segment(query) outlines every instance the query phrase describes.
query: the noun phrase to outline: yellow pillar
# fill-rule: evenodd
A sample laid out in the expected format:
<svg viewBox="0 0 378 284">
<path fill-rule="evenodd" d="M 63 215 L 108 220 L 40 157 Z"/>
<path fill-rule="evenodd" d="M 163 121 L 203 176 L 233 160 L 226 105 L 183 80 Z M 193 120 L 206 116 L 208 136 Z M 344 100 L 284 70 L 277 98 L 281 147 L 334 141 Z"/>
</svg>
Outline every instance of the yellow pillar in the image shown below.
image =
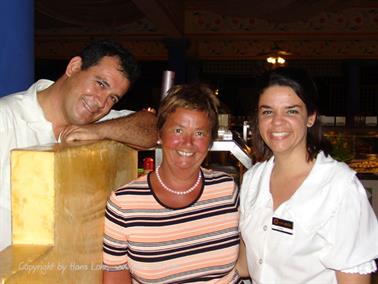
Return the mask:
<svg viewBox="0 0 378 284">
<path fill-rule="evenodd" d="M 69 144 L 56 144 L 51 146 L 17 150 L 12 151 L 12 235 L 13 245 L 0 252 L 0 280 L 4 283 L 101 283 L 102 243 L 104 210 L 106 201 L 111 190 L 137 177 L 137 151 L 117 142 L 111 141 L 100 141 Z"/>
</svg>

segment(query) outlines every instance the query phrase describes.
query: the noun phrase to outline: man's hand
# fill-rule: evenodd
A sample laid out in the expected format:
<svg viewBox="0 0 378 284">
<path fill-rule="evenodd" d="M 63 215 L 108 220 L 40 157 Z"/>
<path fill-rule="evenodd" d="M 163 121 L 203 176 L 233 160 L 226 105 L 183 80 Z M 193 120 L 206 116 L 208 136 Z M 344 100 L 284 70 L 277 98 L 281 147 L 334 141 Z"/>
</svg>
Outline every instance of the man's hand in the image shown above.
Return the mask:
<svg viewBox="0 0 378 284">
<path fill-rule="evenodd" d="M 144 110 L 122 117 L 82 126 L 72 125 L 64 127 L 60 134 L 60 141 L 65 142 L 69 142 L 83 140 L 96 140 L 109 139 L 124 143 L 133 148 L 140 150 L 148 149 L 156 145 L 158 134 L 156 126 L 156 117 L 153 111 L 149 110 Z"/>
<path fill-rule="evenodd" d="M 69 142 L 87 140 L 100 140 L 104 138 L 100 135 L 100 131 L 97 131 L 97 127 L 98 128 L 96 124 L 91 124 L 89 125 L 78 126 L 74 125 L 66 126 L 60 133 L 60 141 L 63 142 Z"/>
</svg>

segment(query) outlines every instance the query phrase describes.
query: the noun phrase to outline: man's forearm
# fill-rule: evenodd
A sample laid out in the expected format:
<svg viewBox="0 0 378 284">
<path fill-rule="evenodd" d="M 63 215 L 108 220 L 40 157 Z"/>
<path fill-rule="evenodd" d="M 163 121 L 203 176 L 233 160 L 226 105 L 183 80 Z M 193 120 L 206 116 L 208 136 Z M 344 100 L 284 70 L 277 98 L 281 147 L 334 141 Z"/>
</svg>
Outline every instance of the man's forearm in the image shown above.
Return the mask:
<svg viewBox="0 0 378 284">
<path fill-rule="evenodd" d="M 127 116 L 114 119 L 97 123 L 96 126 L 96 130 L 103 139 L 109 139 L 114 140 L 125 143 L 133 147 L 140 149 L 147 149 L 152 147 L 156 145 L 157 138 L 156 117 L 152 112 L 146 111 L 139 111 Z"/>
<path fill-rule="evenodd" d="M 68 142 L 86 140 L 94 140 L 109 139 L 119 141 L 137 149 L 148 149 L 156 145 L 157 138 L 156 121 L 156 117 L 154 113 L 147 111 L 140 111 L 130 115 L 87 125 L 74 125 L 66 126 L 60 133 L 60 140 L 63 142 Z"/>
</svg>

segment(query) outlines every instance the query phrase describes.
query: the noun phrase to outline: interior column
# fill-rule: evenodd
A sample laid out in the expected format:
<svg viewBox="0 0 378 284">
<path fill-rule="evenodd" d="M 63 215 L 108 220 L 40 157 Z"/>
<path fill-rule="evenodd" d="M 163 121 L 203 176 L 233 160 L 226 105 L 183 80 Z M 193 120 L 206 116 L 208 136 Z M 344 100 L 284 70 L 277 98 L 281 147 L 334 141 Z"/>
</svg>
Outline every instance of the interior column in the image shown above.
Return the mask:
<svg viewBox="0 0 378 284">
<path fill-rule="evenodd" d="M 0 53 L 0 96 L 2 96 L 28 88 L 34 82 L 34 0 L 13 0 L 11 1 L 2 1 L 0 12 L 0 32 L 1 36 Z"/>
</svg>

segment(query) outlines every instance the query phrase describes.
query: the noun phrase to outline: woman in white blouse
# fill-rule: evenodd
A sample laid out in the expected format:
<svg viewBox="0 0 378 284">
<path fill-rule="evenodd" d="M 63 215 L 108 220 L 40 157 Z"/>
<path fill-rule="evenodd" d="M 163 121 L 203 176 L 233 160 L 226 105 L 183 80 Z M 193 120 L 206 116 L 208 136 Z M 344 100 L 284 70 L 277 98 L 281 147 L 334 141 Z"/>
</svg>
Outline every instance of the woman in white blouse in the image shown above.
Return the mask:
<svg viewBox="0 0 378 284">
<path fill-rule="evenodd" d="M 272 71 L 263 78 L 256 111 L 254 148 L 260 161 L 244 175 L 241 191 L 241 211 L 240 228 L 246 249 L 240 253 L 239 273 L 243 271 L 243 265 L 248 267 L 249 275 L 255 284 L 312 283 L 321 284 L 370 283 L 370 274 L 377 269 L 374 259 L 378 257 L 378 226 L 376 218 L 366 196 L 366 192 L 353 171 L 344 163 L 338 162 L 328 155 L 320 134 L 317 118 L 317 95 L 315 86 L 303 70 L 281 68 Z M 248 264 L 244 263 L 245 256 Z"/>
</svg>

